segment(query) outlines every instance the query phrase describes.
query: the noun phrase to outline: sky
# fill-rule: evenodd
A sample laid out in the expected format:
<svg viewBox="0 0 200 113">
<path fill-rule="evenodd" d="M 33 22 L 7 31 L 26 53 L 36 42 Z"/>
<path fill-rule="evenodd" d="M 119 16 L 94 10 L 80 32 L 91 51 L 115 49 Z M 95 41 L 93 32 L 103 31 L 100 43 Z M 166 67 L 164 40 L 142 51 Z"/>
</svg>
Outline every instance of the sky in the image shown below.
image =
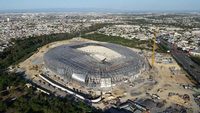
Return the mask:
<svg viewBox="0 0 200 113">
<path fill-rule="evenodd" d="M 25 9 L 54 9 L 59 8 L 68 9 L 72 8 L 85 9 L 94 9 L 92 8 L 98 9 L 119 10 L 124 11 L 128 10 L 133 11 L 200 11 L 200 0 L 0 0 L 0 10 L 6 10 Z"/>
</svg>

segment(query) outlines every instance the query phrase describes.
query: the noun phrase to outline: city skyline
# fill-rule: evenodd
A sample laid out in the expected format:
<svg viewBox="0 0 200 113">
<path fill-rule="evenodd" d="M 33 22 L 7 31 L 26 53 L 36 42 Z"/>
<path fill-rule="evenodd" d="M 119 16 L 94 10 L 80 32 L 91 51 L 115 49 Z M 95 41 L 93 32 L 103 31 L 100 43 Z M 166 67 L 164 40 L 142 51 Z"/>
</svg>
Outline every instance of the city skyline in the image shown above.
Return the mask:
<svg viewBox="0 0 200 113">
<path fill-rule="evenodd" d="M 0 3 L 0 10 L 6 11 L 13 10 L 26 10 L 45 9 L 54 9 L 65 10 L 72 9 L 76 11 L 125 11 L 200 11 L 200 6 L 199 8 L 200 1 L 194 0 L 170 0 L 166 1 L 162 0 L 142 0 L 138 1 L 134 0 L 111 0 L 107 1 L 103 0 L 89 0 L 85 1 L 81 0 L 72 0 L 74 1 L 66 0 L 58 0 L 60 1 L 52 0 L 51 1 L 45 0 L 41 1 L 37 0 L 32 1 L 22 0 L 19 1 L 15 0 L 1 0 Z"/>
</svg>

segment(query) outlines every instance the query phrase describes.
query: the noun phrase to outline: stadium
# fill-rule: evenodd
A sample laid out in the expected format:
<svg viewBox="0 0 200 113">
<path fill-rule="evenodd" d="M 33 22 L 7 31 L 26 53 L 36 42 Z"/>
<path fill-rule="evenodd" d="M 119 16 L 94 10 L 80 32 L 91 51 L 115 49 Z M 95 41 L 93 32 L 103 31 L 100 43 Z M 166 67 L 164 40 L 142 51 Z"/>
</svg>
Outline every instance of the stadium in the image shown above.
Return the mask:
<svg viewBox="0 0 200 113">
<path fill-rule="evenodd" d="M 115 44 L 107 43 L 85 42 L 78 42 L 80 43 L 67 44 L 56 47 L 51 49 L 45 53 L 44 58 L 44 63 L 46 68 L 60 76 L 65 81 L 69 82 L 78 83 L 84 86 L 91 88 L 109 88 L 116 85 L 116 84 L 126 80 L 133 80 L 137 77 L 144 71 L 148 69 L 148 65 L 144 59 L 144 57 L 142 57 L 132 50 L 128 48 Z"/>
</svg>

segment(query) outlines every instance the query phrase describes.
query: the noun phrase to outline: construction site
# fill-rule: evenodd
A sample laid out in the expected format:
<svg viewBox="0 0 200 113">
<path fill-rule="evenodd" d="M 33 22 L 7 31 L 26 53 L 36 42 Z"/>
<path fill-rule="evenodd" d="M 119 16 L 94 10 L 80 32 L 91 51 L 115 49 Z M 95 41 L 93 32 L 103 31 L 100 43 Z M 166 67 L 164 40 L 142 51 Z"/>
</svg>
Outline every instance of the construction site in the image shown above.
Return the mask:
<svg viewBox="0 0 200 113">
<path fill-rule="evenodd" d="M 44 59 L 45 67 L 51 71 L 55 72 L 58 75 L 60 75 L 60 78 L 67 82 L 73 81 L 91 88 L 95 88 L 96 90 L 100 90 L 104 88 L 109 88 L 118 84 L 126 80 L 132 81 L 134 78 L 139 77 L 140 74 L 149 68 L 147 62 L 145 62 L 143 58 L 133 51 L 129 49 L 115 44 L 107 43 L 90 43 L 76 42 L 75 44 L 59 46 L 50 50 L 44 55 Z"/>
<path fill-rule="evenodd" d="M 78 99 L 90 101 L 94 107 L 104 109 L 116 106 L 118 106 L 119 101 L 121 103 L 131 100 L 140 104 L 152 112 L 161 112 L 167 109 L 177 108 L 177 105 L 189 112 L 199 112 L 198 106 L 193 95 L 195 93 L 194 88 L 194 84 L 187 76 L 187 75 L 170 55 L 165 53 L 152 53 L 152 51 L 148 51 L 125 47 L 119 45 L 108 43 L 94 41 L 81 38 L 74 38 L 74 39 L 50 43 L 38 49 L 38 51 L 26 60 L 18 65 L 18 68 L 25 71 L 26 77 L 42 87 L 49 90 L 59 96 L 73 95 Z"/>
</svg>

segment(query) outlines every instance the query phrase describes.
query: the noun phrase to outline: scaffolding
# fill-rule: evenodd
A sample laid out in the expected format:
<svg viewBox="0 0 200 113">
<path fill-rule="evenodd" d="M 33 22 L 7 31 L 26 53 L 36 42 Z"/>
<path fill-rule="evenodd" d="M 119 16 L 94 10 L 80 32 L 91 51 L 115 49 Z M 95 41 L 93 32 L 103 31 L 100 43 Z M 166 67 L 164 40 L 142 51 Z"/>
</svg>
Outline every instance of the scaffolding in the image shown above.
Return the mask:
<svg viewBox="0 0 200 113">
<path fill-rule="evenodd" d="M 79 82 L 84 82 L 85 85 L 91 87 L 100 87 L 102 83 L 106 83 L 108 82 L 112 84 L 114 84 L 124 79 L 125 78 L 129 78 L 142 72 L 140 71 L 145 69 L 143 68 L 148 68 L 148 66 L 144 60 L 144 58 L 143 58 L 133 51 L 125 47 L 119 45 L 108 43 L 77 43 L 79 44 L 75 44 L 65 45 L 59 46 L 50 50 L 44 55 L 44 59 L 45 65 L 48 68 L 52 71 L 63 77 L 68 81 L 72 80 L 76 80 Z M 98 61 L 92 57 L 91 57 L 89 53 L 81 52 L 83 51 L 79 51 L 75 48 L 86 46 L 89 45 L 103 46 L 112 50 L 120 54 L 121 54 L 122 57 L 108 61 L 103 63 Z M 103 85 L 106 86 L 112 86 L 110 85 Z"/>
</svg>

